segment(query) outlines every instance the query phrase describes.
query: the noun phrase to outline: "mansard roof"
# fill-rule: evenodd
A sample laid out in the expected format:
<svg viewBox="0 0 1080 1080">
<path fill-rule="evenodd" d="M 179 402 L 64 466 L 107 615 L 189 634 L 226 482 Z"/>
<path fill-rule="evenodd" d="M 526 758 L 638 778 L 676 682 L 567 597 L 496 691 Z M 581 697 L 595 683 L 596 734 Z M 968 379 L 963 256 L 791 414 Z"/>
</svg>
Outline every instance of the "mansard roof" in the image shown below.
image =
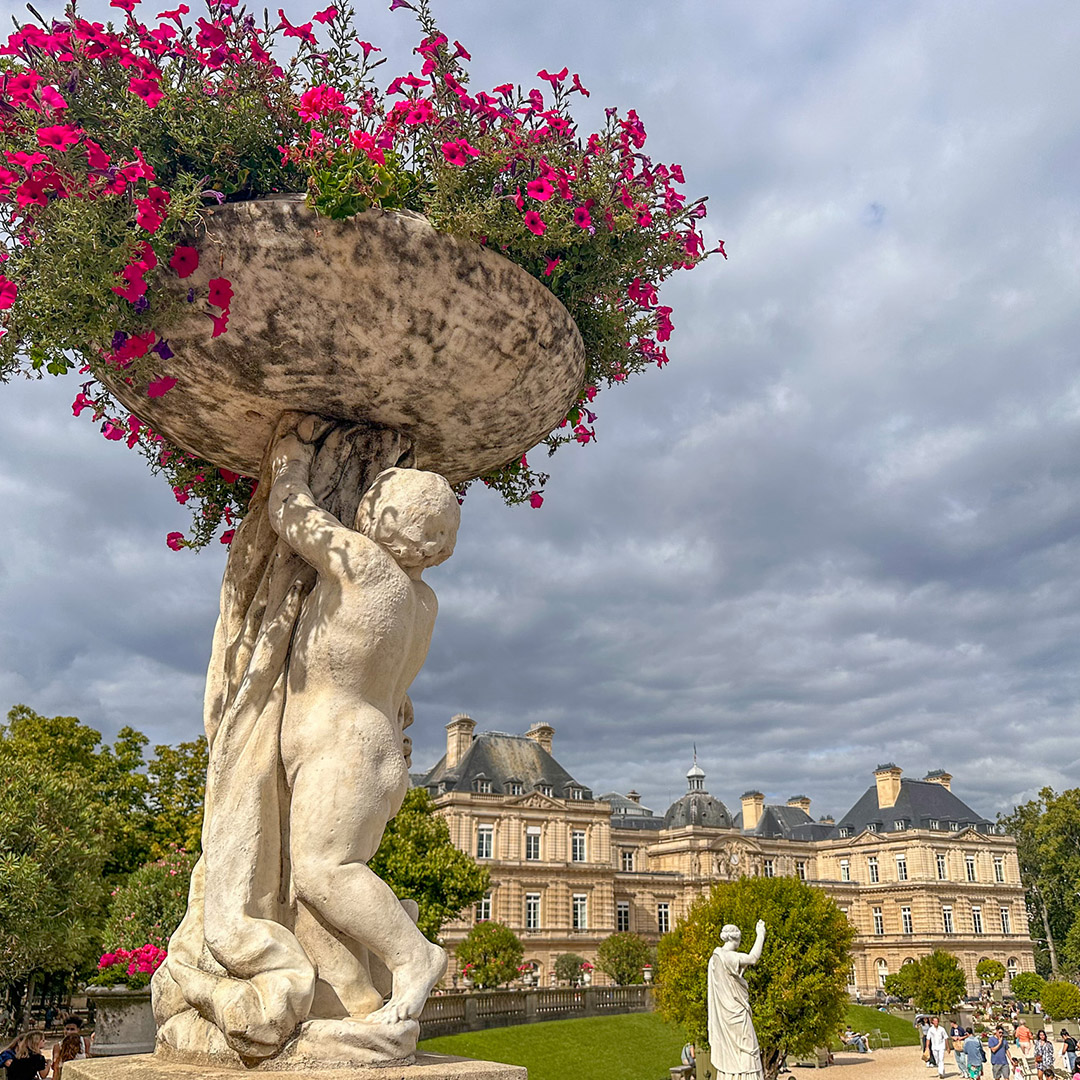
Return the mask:
<svg viewBox="0 0 1080 1080">
<path fill-rule="evenodd" d="M 754 829 L 746 831 L 746 835 L 773 839 L 780 838 L 795 841 L 807 841 L 824 839 L 834 835 L 833 825 L 816 821 L 801 807 L 771 804 L 764 807 L 761 818 Z M 741 831 L 743 816 L 741 810 L 735 817 L 733 825 Z"/>
<path fill-rule="evenodd" d="M 941 783 L 931 781 L 901 778 L 895 805 L 879 808 L 877 785 L 870 786 L 852 808 L 840 818 L 832 835 L 837 836 L 856 836 L 872 826 L 874 831 L 888 833 L 908 828 L 928 829 L 933 827 L 953 831 L 970 826 L 980 832 L 995 832 L 995 825 L 973 810 Z"/>
<path fill-rule="evenodd" d="M 579 788 L 584 799 L 593 799 L 591 790 L 579 783 L 541 746 L 529 737 L 499 732 L 482 732 L 475 735 L 461 760 L 452 768 L 447 768 L 445 755 L 431 770 L 422 776 L 418 786 L 426 786 L 435 793 L 473 790 L 473 782 L 481 777 L 490 781 L 492 794 L 510 794 L 506 789 L 507 780 L 520 781 L 525 792 L 549 785 L 554 796 L 561 799 L 570 798 L 571 789 Z"/>
<path fill-rule="evenodd" d="M 610 803 L 612 808 L 611 819 L 611 827 L 618 829 L 657 830 L 664 828 L 664 819 L 656 816 L 652 810 L 633 800 L 617 792 L 608 792 L 599 796 L 600 800 Z"/>
</svg>

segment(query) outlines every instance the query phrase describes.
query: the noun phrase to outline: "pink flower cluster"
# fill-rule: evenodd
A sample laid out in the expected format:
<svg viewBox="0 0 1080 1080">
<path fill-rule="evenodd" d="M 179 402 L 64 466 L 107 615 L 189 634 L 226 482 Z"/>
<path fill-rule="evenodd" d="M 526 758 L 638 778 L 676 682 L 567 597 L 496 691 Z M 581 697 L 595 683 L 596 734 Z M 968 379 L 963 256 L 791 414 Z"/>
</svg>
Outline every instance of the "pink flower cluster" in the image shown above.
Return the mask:
<svg viewBox="0 0 1080 1080">
<path fill-rule="evenodd" d="M 103 954 L 98 962 L 98 970 L 104 970 L 115 965 L 126 965 L 127 975 L 145 974 L 150 975 L 154 973 L 167 956 L 166 950 L 151 944 L 146 944 L 134 950 L 117 949 L 116 951 Z"/>
</svg>

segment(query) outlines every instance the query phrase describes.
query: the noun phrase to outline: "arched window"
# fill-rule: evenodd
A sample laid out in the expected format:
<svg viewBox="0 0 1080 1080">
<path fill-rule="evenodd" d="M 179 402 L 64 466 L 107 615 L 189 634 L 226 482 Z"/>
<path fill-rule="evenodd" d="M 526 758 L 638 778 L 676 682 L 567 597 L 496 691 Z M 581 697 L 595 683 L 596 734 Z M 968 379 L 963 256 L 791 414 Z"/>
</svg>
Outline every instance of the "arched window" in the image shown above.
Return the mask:
<svg viewBox="0 0 1080 1080">
<path fill-rule="evenodd" d="M 1007 968 L 1008 976 L 1010 980 L 1018 974 L 1019 970 L 1018 960 L 1014 957 L 1010 957 L 1007 962 Z"/>
<path fill-rule="evenodd" d="M 914 957 L 909 957 L 904 959 L 903 964 L 904 966 L 915 963 Z"/>
<path fill-rule="evenodd" d="M 878 959 L 876 962 L 876 968 L 879 986 L 884 987 L 886 978 L 889 974 L 889 970 L 887 961 L 883 959 Z"/>
</svg>

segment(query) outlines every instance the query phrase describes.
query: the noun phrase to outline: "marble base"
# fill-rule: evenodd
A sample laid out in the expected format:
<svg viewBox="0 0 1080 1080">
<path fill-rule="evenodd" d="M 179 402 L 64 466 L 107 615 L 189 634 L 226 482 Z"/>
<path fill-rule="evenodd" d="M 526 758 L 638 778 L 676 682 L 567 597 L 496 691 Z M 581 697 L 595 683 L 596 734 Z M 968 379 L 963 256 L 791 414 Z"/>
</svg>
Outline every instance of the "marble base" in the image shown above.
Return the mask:
<svg viewBox="0 0 1080 1080">
<path fill-rule="evenodd" d="M 526 1067 L 429 1053 L 418 1053 L 412 1065 L 361 1066 L 330 1069 L 322 1068 L 292 1070 L 275 1074 L 281 1078 L 295 1077 L 299 1080 L 528 1080 Z M 234 1080 L 247 1070 L 228 1069 L 213 1066 L 172 1063 L 150 1054 L 126 1057 L 103 1058 L 69 1062 L 64 1065 L 64 1080 Z"/>
</svg>

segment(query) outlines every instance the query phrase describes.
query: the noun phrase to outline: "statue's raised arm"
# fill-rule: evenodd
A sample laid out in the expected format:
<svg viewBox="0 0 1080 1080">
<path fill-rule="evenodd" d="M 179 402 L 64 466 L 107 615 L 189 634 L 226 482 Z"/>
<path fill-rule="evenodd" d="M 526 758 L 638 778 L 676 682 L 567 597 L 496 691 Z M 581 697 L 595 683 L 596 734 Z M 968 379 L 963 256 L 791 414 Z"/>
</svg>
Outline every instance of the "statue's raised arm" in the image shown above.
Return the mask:
<svg viewBox="0 0 1080 1080">
<path fill-rule="evenodd" d="M 737 950 L 742 937 L 739 928 L 732 924 L 725 925 L 720 934 L 722 945 L 714 950 L 708 965 L 708 1032 L 711 1060 L 716 1073 L 716 1080 L 754 1080 L 763 1076 L 760 1049 L 752 1022 L 747 983 L 740 973 L 747 967 L 756 964 L 761 957 L 765 935 L 765 923 L 757 920 L 755 943 L 747 954 Z"/>
</svg>

